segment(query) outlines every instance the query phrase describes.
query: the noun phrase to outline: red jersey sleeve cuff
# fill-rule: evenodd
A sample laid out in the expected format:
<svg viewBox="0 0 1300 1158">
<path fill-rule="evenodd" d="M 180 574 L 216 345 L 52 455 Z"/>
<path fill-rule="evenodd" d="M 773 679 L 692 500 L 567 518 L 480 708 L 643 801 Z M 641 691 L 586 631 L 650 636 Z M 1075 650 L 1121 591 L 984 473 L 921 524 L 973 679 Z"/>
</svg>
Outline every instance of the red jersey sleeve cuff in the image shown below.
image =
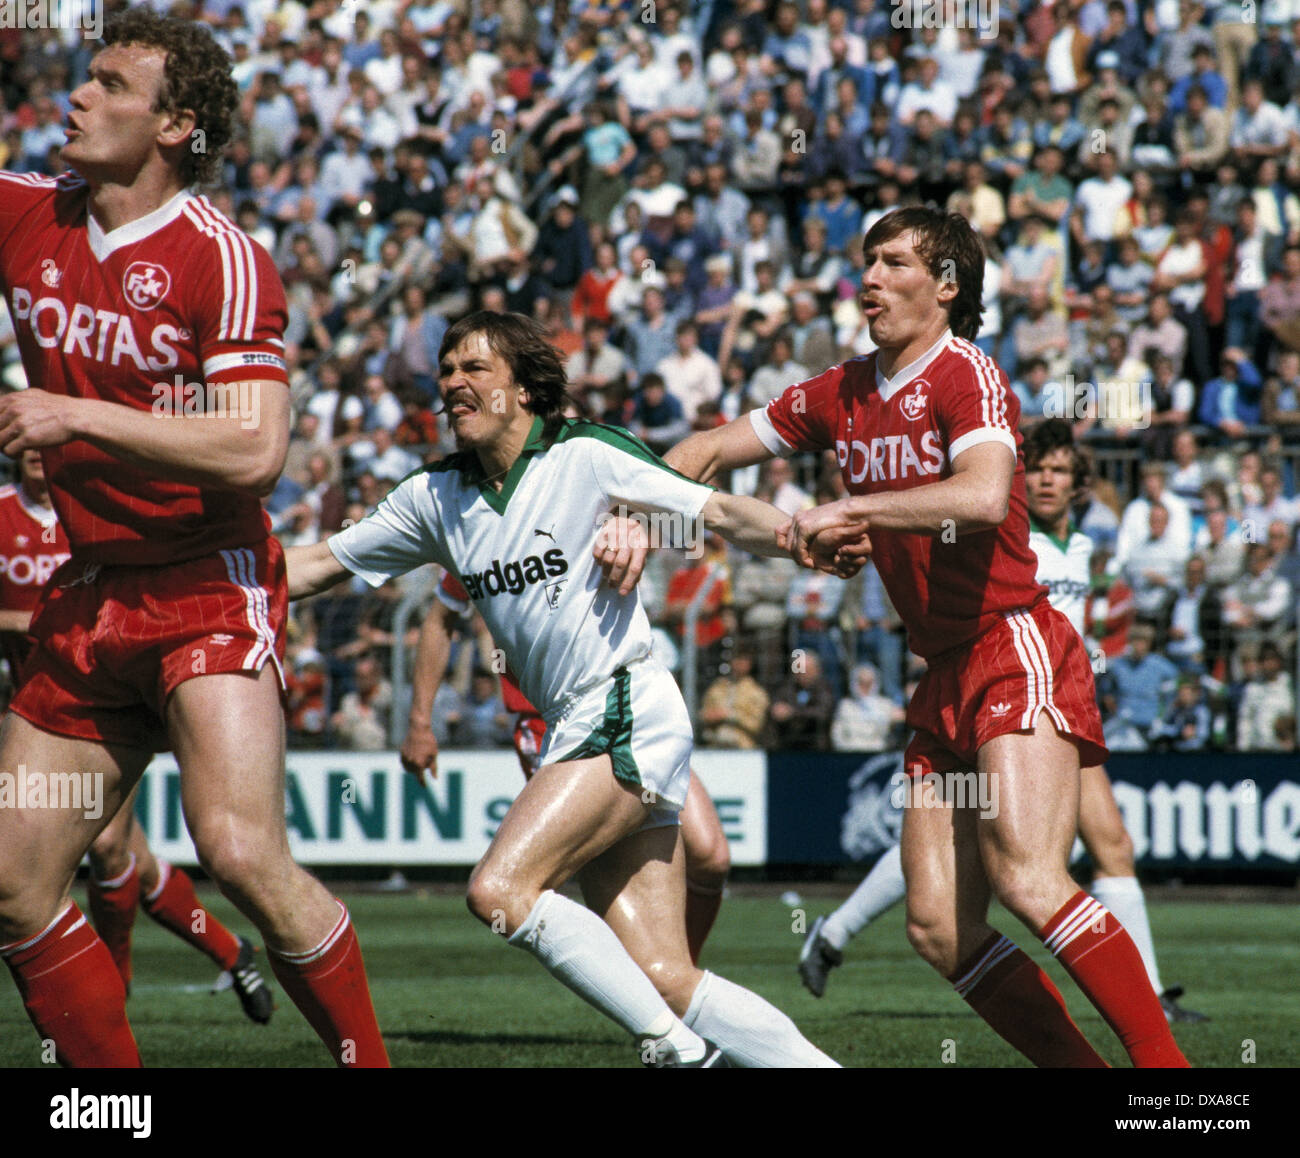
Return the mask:
<svg viewBox="0 0 1300 1158">
<path fill-rule="evenodd" d="M 784 457 L 790 455 L 794 449 L 778 432 L 772 422 L 765 407 L 749 411 L 749 416 L 753 429 L 760 441 L 770 453 Z"/>
<path fill-rule="evenodd" d="M 982 427 L 967 432 L 953 441 L 949 448 L 949 464 L 953 463 L 958 455 L 971 447 L 987 442 L 999 442 L 1008 447 L 1014 457 L 1017 453 L 1017 446 L 1015 436 L 1005 428 L 997 427 Z"/>
</svg>

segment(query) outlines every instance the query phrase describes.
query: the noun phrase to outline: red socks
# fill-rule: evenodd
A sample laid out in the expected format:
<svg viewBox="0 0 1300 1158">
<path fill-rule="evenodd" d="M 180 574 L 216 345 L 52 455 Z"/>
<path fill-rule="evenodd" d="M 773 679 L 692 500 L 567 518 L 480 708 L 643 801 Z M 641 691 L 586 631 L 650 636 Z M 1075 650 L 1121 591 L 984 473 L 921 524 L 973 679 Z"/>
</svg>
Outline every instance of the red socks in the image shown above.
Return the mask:
<svg viewBox="0 0 1300 1158">
<path fill-rule="evenodd" d="M 389 1062 L 373 1009 L 360 948 L 345 907 L 340 903 L 340 918 L 328 937 L 317 948 L 301 953 L 282 953 L 268 949 L 268 958 L 281 985 L 325 1043 L 336 1063 L 345 1068 L 388 1068 Z"/>
<path fill-rule="evenodd" d="M 142 1064 L 125 1012 L 125 989 L 110 952 L 73 903 L 40 934 L 25 941 L 1 947 L 0 952 L 12 972 L 28 1014 L 42 1039 L 53 1040 L 56 1061 L 66 1067 L 138 1068 Z"/>
<path fill-rule="evenodd" d="M 1080 889 L 1039 932 L 1045 945 L 1059 960 L 1121 1040 L 1135 1068 L 1188 1068 L 1189 1064 L 1175 1042 L 1135 944 L 1117 920 L 1101 903 Z"/>
<path fill-rule="evenodd" d="M 1001 1037 L 1041 1068 L 1107 1068 L 1104 1061 L 1089 1044 L 1070 1017 L 1060 993 L 1047 975 L 1014 943 L 995 931 L 959 969 L 953 983 L 957 992 Z"/>
<path fill-rule="evenodd" d="M 704 944 L 720 910 L 724 889 L 693 884 L 688 878 L 685 908 L 685 918 L 688 946 L 692 963 L 697 964 Z"/>
<path fill-rule="evenodd" d="M 90 914 L 96 931 L 106 946 L 118 971 L 126 991 L 129 995 L 132 976 L 131 949 L 132 934 L 141 887 L 135 854 L 131 853 L 128 869 L 118 877 L 102 882 L 90 878 L 88 892 Z"/>
<path fill-rule="evenodd" d="M 141 905 L 154 920 L 205 954 L 223 970 L 230 970 L 239 956 L 240 946 L 238 939 L 198 902 L 191 878 L 184 871 L 159 860 L 160 883 L 152 893 L 142 898 Z"/>
</svg>

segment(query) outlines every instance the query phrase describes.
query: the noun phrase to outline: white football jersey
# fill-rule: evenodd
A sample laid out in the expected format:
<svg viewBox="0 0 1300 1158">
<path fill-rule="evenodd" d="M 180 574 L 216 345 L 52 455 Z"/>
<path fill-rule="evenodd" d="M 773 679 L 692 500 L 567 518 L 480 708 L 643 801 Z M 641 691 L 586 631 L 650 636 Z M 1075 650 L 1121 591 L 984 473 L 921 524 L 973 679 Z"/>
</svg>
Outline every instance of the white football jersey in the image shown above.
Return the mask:
<svg viewBox="0 0 1300 1158">
<path fill-rule="evenodd" d="M 1090 559 L 1096 545 L 1085 533 L 1072 529 L 1065 543 L 1036 528 L 1031 520 L 1030 545 L 1038 560 L 1036 579 L 1049 589 L 1049 599 L 1052 606 L 1065 615 L 1081 636 L 1085 635 L 1085 606 L 1090 587 Z"/>
<path fill-rule="evenodd" d="M 636 590 L 624 597 L 608 585 L 592 553 L 597 532 L 611 508 L 622 505 L 650 514 L 655 545 L 685 546 L 712 489 L 675 472 L 625 429 L 567 419 L 552 442 L 544 440 L 540 418 L 499 493 L 483 482 L 477 455 L 462 452 L 416 472 L 397 485 L 373 514 L 327 540 L 338 561 L 373 586 L 431 561 L 456 574 L 484 619 L 524 694 L 544 716 L 555 713 L 571 695 L 609 678 L 616 669 L 651 653 L 651 628 Z"/>
</svg>

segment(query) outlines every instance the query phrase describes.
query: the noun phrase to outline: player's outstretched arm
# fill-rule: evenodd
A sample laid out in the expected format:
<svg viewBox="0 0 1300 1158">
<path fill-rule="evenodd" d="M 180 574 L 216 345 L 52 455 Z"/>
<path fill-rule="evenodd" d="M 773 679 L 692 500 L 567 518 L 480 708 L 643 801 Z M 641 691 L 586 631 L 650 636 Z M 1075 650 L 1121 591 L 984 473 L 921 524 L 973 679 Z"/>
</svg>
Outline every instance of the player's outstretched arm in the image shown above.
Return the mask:
<svg viewBox="0 0 1300 1158">
<path fill-rule="evenodd" d="M 787 516 L 777 508 L 757 499 L 715 491 L 706 502 L 701 512 L 701 520 L 708 529 L 719 534 L 733 544 L 752 554 L 767 556 L 781 556 L 786 550 L 778 541 L 776 530 L 788 522 Z"/>
<path fill-rule="evenodd" d="M 315 544 L 288 548 L 285 553 L 289 596 L 291 600 L 311 596 L 327 589 L 350 575 L 350 571 L 338 560 L 328 546 L 328 541 L 324 540 Z"/>
<path fill-rule="evenodd" d="M 200 485 L 251 491 L 262 497 L 272 492 L 284 466 L 289 434 L 289 395 L 285 385 L 268 380 L 229 384 L 222 410 L 191 416 L 162 414 L 105 401 L 58 395 L 34 388 L 0 398 L 0 450 L 13 458 L 26 449 L 58 446 L 81 439 L 120 459 L 167 479 Z"/>
<path fill-rule="evenodd" d="M 952 476 L 941 481 L 898 492 L 885 492 L 849 497 L 799 513 L 780 529 L 780 538 L 800 565 L 811 567 L 820 565 L 813 552 L 813 541 L 821 534 L 839 535 L 850 530 L 880 529 L 933 535 L 952 534 L 963 535 L 999 526 L 1007 514 L 1017 458 L 1003 443 L 990 441 L 970 447 L 955 457 Z"/>
<path fill-rule="evenodd" d="M 406 771 L 416 776 L 423 782 L 426 768 L 436 777 L 438 743 L 432 728 L 432 715 L 434 703 L 450 659 L 452 641 L 450 631 L 451 610 L 437 597 L 421 627 L 411 677 L 411 702 L 407 732 L 400 749 L 401 762 Z"/>
<path fill-rule="evenodd" d="M 665 462 L 680 473 L 699 482 L 712 483 L 718 474 L 769 460 L 774 456 L 757 436 L 747 415 L 741 417 L 723 426 L 693 434 L 670 449 L 664 457 Z"/>
</svg>

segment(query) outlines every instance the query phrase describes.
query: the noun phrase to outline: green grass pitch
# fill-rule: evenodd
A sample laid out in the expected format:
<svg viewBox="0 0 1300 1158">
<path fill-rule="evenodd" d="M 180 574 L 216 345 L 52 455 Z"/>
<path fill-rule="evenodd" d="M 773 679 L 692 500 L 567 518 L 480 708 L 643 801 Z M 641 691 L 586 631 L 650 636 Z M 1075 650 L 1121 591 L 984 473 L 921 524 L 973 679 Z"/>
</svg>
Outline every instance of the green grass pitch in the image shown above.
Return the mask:
<svg viewBox="0 0 1300 1158">
<path fill-rule="evenodd" d="M 395 895 L 344 891 L 362 942 L 377 1010 L 394 1066 L 408 1067 L 636 1067 L 635 1051 L 620 1031 L 555 982 L 529 956 L 505 945 L 469 916 L 459 895 L 444 886 Z M 759 993 L 793 1017 L 809 1038 L 848 1067 L 1014 1067 L 1028 1064 L 992 1033 L 912 952 L 904 939 L 902 910 L 890 911 L 857 940 L 820 1001 L 803 991 L 795 971 L 799 917 L 770 889 L 738 887 L 726 900 L 701 964 Z M 1295 982 L 1295 906 L 1287 904 L 1155 901 L 1149 909 L 1164 978 L 1188 988 L 1187 1005 L 1212 1015 L 1210 1023 L 1175 1027 L 1178 1041 L 1195 1066 L 1251 1069 L 1300 1066 L 1300 995 Z M 297 1011 L 277 992 L 277 1014 L 267 1028 L 246 1021 L 231 994 L 209 995 L 215 971 L 205 959 L 142 915 L 136 925 L 134 989 L 128 1009 L 147 1067 L 309 1067 L 328 1064 L 323 1050 Z M 1030 951 L 1058 983 L 1083 1031 L 1112 1065 L 1128 1065 L 1115 1037 L 1048 954 L 1006 912 L 994 911 L 994 924 Z M 11 984 L 0 985 L 0 1067 L 41 1066 L 39 1044 Z M 807 889 L 800 904 L 806 921 L 832 908 L 844 890 Z M 211 887 L 202 886 L 202 898 L 222 920 L 247 933 L 249 927 Z"/>
</svg>

